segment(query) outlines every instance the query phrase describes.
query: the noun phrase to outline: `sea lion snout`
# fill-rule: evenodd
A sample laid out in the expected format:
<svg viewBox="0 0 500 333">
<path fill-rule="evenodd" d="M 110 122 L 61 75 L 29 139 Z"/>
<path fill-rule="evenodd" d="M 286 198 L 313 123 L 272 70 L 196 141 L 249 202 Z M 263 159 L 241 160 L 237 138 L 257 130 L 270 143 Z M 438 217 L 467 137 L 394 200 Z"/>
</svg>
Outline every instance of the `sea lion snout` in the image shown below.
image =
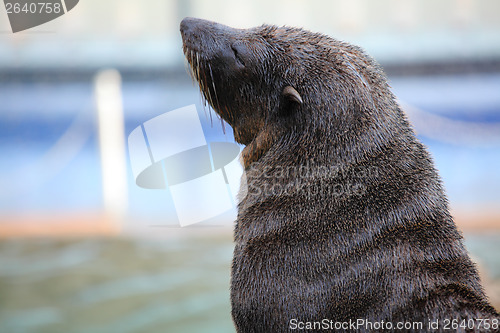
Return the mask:
<svg viewBox="0 0 500 333">
<path fill-rule="evenodd" d="M 184 18 L 180 24 L 180 30 L 183 42 L 183 51 L 188 62 L 192 77 L 197 81 L 204 98 L 220 117 L 232 127 L 237 141 L 243 144 L 248 144 L 257 134 L 264 122 L 264 114 L 268 106 L 268 99 L 259 96 L 265 96 L 271 90 L 263 83 L 261 75 L 249 74 L 253 72 L 260 72 L 262 67 L 262 61 L 255 61 L 254 53 L 258 46 L 257 42 L 248 42 L 249 36 L 253 36 L 252 40 L 257 40 L 258 32 L 251 33 L 247 30 L 232 28 L 218 23 L 196 18 Z"/>
<path fill-rule="evenodd" d="M 196 24 L 196 19 L 188 17 L 187 17 L 183 19 L 180 24 L 180 31 L 183 37 L 190 32 L 194 24 Z"/>
<path fill-rule="evenodd" d="M 214 43 L 219 47 L 228 43 L 228 36 L 232 36 L 236 34 L 238 30 L 228 26 L 214 22 L 206 20 L 188 17 L 185 17 L 180 24 L 180 30 L 184 45 L 188 44 L 191 48 L 196 47 L 200 50 L 205 52 L 209 49 L 213 49 L 215 50 L 218 48 L 211 48 L 207 47 Z"/>
<path fill-rule="evenodd" d="M 182 19 L 180 26 L 180 30 L 183 42 L 184 53 L 188 56 L 197 57 L 197 61 L 196 66 L 203 65 L 198 62 L 209 62 L 217 66 L 224 67 L 236 71 L 244 67 L 244 63 L 242 59 L 242 55 L 245 51 L 238 42 L 241 36 L 238 30 L 218 23 L 201 19 L 191 18 Z M 190 62 L 191 66 L 194 63 Z"/>
<path fill-rule="evenodd" d="M 184 47 L 188 47 L 197 51 L 202 47 L 200 45 L 205 34 L 207 34 L 207 29 L 206 25 L 203 20 L 192 18 L 189 17 L 182 20 L 180 26 L 180 30 L 183 42 Z"/>
<path fill-rule="evenodd" d="M 195 35 L 199 32 L 204 30 L 205 31 L 206 31 L 212 26 L 216 24 L 216 23 L 209 21 L 195 18 L 187 17 L 181 21 L 180 26 L 180 31 L 183 37 Z"/>
</svg>

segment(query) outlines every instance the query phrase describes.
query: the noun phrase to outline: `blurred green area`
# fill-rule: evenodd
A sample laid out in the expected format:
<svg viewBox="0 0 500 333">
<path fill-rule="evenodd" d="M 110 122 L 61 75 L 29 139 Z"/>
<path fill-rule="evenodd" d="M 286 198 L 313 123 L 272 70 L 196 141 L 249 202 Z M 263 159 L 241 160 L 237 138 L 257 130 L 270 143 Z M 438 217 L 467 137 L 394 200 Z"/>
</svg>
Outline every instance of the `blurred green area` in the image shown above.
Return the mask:
<svg viewBox="0 0 500 333">
<path fill-rule="evenodd" d="M 229 286 L 232 240 L 229 236 L 184 237 L 157 239 L 99 238 L 71 239 L 17 239 L 0 241 L 0 333 L 36 332 L 41 333 L 77 333 L 176 332 L 180 333 L 205 332 L 221 333 L 234 331 L 230 316 Z"/>
<path fill-rule="evenodd" d="M 0 333 L 36 332 L 41 333 L 123 333 L 174 332 L 178 333 L 207 332 L 219 333 L 234 332 L 230 316 L 229 286 L 230 266 L 233 245 L 230 235 L 203 235 L 189 236 L 190 232 L 183 232 L 184 237 L 150 238 L 22 239 L 0 241 Z M 485 234 L 466 234 L 466 243 L 474 259 L 478 261 L 482 276 L 493 304 L 500 309 L 500 258 L 496 255 L 500 250 L 499 235 Z"/>
</svg>

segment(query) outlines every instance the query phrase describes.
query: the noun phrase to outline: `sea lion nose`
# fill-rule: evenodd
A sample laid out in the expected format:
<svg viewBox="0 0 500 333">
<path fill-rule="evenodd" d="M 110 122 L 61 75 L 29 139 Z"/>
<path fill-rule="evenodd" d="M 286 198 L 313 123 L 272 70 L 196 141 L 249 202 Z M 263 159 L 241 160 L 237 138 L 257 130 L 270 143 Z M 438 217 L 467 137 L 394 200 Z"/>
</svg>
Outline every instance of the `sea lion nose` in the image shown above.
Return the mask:
<svg viewBox="0 0 500 333">
<path fill-rule="evenodd" d="M 199 20 L 194 18 L 188 17 L 187 17 L 183 19 L 180 24 L 180 31 L 183 36 L 185 36 L 191 34 L 192 34 L 193 31 L 195 27 L 199 22 Z"/>
</svg>

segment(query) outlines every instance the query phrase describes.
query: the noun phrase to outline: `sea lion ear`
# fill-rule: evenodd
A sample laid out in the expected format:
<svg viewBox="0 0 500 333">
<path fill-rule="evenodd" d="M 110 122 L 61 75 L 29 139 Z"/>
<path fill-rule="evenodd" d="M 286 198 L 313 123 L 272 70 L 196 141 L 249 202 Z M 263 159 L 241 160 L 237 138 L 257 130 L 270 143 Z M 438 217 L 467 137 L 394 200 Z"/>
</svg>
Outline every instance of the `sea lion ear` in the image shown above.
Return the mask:
<svg viewBox="0 0 500 333">
<path fill-rule="evenodd" d="M 297 91 L 296 89 L 291 86 L 286 86 L 283 90 L 282 95 L 288 100 L 296 103 L 300 105 L 304 104 L 301 96 Z"/>
</svg>

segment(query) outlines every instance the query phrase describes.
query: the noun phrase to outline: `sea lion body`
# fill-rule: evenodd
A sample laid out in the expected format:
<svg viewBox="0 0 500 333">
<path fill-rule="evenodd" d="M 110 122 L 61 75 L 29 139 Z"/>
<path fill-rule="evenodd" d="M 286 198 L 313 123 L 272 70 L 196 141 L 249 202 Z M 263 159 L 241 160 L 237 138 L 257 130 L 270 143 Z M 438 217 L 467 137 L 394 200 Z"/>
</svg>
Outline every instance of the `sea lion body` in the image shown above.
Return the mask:
<svg viewBox="0 0 500 333">
<path fill-rule="evenodd" d="M 428 152 L 418 140 L 390 90 L 381 68 L 359 48 L 323 35 L 299 29 L 266 25 L 250 29 L 235 29 L 212 22 L 188 18 L 181 23 L 184 51 L 205 97 L 218 114 L 233 127 L 236 140 L 246 146 L 242 153 L 247 189 L 241 196 L 234 235 L 235 246 L 231 280 L 232 317 L 238 332 L 257 332 L 320 331 L 324 329 L 373 331 L 376 324 L 419 323 L 407 331 L 431 331 L 429 324 L 439 321 L 436 331 L 445 331 L 446 320 L 485 320 L 498 322 L 498 315 L 488 302 L 480 284 L 478 274 L 463 245 L 463 240 L 452 219 L 441 183 Z M 364 319 L 373 326 L 346 326 L 341 324 Z M 492 331 L 476 323 L 470 331 Z"/>
</svg>

